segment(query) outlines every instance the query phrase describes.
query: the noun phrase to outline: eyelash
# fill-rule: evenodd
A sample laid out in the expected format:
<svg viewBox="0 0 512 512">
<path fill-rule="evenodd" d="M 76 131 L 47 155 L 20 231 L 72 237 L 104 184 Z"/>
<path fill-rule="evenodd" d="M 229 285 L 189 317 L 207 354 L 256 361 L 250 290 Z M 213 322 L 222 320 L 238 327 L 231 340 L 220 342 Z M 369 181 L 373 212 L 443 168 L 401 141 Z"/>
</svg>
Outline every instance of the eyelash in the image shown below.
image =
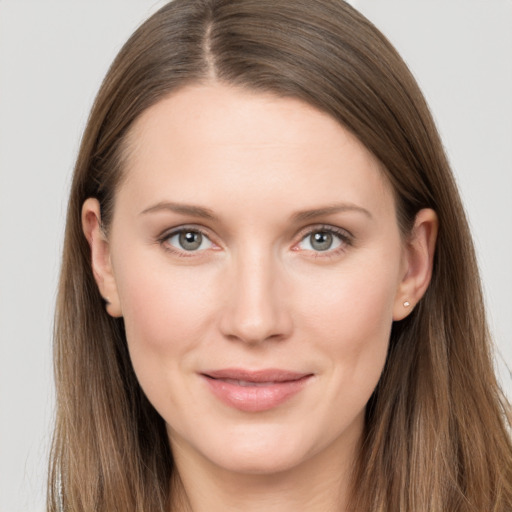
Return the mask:
<svg viewBox="0 0 512 512">
<path fill-rule="evenodd" d="M 314 225 L 303 229 L 299 236 L 299 241 L 293 245 L 292 251 L 300 251 L 296 247 L 308 237 L 316 233 L 328 233 L 340 240 L 340 246 L 334 249 L 329 249 L 322 251 L 307 250 L 307 252 L 314 254 L 313 258 L 332 258 L 345 251 L 349 247 L 353 245 L 353 235 L 346 230 L 329 225 Z M 207 250 L 193 251 L 180 250 L 167 243 L 170 238 L 179 234 L 189 232 L 199 233 L 214 245 L 217 245 L 211 240 L 211 236 L 203 228 L 196 226 L 187 226 L 185 225 L 162 234 L 157 240 L 164 250 L 176 256 L 186 258 L 195 257 Z"/>
<path fill-rule="evenodd" d="M 158 237 L 157 241 L 162 247 L 166 251 L 176 256 L 186 258 L 196 257 L 198 253 L 204 252 L 204 250 L 200 251 L 192 251 L 180 250 L 167 243 L 170 238 L 180 234 L 189 232 L 198 233 L 215 245 L 211 240 L 211 236 L 203 229 L 197 226 L 186 226 L 186 225 L 166 232 Z"/>
<path fill-rule="evenodd" d="M 347 247 L 353 246 L 354 239 L 353 235 L 346 230 L 329 225 L 316 225 L 312 226 L 309 226 L 302 231 L 299 242 L 294 245 L 294 248 L 299 244 L 315 233 L 328 233 L 339 239 L 340 243 L 339 247 L 332 249 L 328 249 L 324 251 L 317 251 L 309 250 L 308 252 L 312 253 L 314 258 L 324 258 L 326 259 L 335 257 L 346 251 Z M 299 249 L 293 249 L 298 251 Z"/>
</svg>

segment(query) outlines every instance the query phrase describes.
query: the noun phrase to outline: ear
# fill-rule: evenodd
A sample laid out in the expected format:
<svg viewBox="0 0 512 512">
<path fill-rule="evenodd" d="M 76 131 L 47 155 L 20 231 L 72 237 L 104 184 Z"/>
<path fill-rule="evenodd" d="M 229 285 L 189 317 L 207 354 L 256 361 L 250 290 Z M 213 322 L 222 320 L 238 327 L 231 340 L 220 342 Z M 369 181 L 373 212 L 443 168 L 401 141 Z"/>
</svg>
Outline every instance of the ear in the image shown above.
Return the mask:
<svg viewBox="0 0 512 512">
<path fill-rule="evenodd" d="M 393 320 L 400 320 L 406 317 L 423 296 L 427 289 L 431 279 L 438 229 L 438 217 L 433 209 L 423 209 L 418 212 L 411 234 L 404 245 L 402 278 L 398 288 L 393 311 Z"/>
<path fill-rule="evenodd" d="M 101 220 L 100 205 L 98 200 L 94 198 L 88 198 L 84 203 L 82 207 L 82 228 L 91 250 L 91 261 L 93 274 L 101 295 L 106 302 L 106 309 L 109 314 L 114 317 L 121 317 L 122 315 L 117 288 L 112 268 L 110 254 L 110 245 L 102 227 Z"/>
</svg>

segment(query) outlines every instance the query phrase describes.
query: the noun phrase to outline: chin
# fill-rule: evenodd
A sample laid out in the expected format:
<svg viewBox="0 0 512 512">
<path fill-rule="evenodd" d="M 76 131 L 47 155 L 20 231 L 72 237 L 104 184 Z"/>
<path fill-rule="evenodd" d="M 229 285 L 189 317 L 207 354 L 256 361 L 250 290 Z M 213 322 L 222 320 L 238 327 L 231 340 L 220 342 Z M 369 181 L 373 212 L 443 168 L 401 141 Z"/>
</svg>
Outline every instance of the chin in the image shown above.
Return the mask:
<svg viewBox="0 0 512 512">
<path fill-rule="evenodd" d="M 231 429 L 224 429 L 222 435 L 203 438 L 201 443 L 196 443 L 196 450 L 216 466 L 232 473 L 252 475 L 269 475 L 286 472 L 299 467 L 327 448 L 332 444 L 332 440 L 327 436 L 316 435 L 305 428 L 295 430 L 289 424 L 281 425 L 260 423 L 257 425 L 248 423 L 239 425 Z"/>
<path fill-rule="evenodd" d="M 285 452 L 281 449 L 263 450 L 251 450 L 231 451 L 227 453 L 223 453 L 222 456 L 215 457 L 216 461 L 212 461 L 218 466 L 226 471 L 233 473 L 251 475 L 273 475 L 289 471 L 300 466 L 305 459 L 298 451 L 291 453 Z"/>
</svg>

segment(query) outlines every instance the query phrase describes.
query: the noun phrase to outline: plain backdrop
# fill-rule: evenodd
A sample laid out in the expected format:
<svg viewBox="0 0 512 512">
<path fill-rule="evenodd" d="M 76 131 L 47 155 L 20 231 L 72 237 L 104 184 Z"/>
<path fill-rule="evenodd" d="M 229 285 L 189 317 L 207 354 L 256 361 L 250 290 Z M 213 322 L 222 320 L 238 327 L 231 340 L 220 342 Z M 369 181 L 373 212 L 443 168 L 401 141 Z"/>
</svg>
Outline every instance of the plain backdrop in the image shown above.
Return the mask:
<svg viewBox="0 0 512 512">
<path fill-rule="evenodd" d="M 81 134 L 96 91 L 113 57 L 136 26 L 165 2 L 151 0 L 0 0 L 0 512 L 43 511 L 47 459 L 54 403 L 52 383 L 51 354 L 52 319 L 68 188 Z M 512 364 L 512 0 L 353 0 L 353 4 L 375 22 L 397 47 L 417 78 L 433 110 L 468 211 L 479 256 L 491 325 L 499 351 L 497 363 L 506 392 L 512 397 L 512 378 L 504 363 Z"/>
</svg>

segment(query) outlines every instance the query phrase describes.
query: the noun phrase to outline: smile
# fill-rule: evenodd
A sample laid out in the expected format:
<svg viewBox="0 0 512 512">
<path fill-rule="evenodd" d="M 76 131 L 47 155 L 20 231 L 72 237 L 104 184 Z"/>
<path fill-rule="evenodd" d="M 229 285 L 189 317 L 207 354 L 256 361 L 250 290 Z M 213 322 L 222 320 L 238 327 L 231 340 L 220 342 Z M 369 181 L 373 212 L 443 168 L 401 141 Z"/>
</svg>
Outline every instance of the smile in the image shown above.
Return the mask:
<svg viewBox="0 0 512 512">
<path fill-rule="evenodd" d="M 244 412 L 260 412 L 272 409 L 282 404 L 302 390 L 313 374 L 291 372 L 284 370 L 272 369 L 257 371 L 250 371 L 239 369 L 225 369 L 206 372 L 201 374 L 213 394 L 225 404 L 229 406 Z"/>
</svg>

